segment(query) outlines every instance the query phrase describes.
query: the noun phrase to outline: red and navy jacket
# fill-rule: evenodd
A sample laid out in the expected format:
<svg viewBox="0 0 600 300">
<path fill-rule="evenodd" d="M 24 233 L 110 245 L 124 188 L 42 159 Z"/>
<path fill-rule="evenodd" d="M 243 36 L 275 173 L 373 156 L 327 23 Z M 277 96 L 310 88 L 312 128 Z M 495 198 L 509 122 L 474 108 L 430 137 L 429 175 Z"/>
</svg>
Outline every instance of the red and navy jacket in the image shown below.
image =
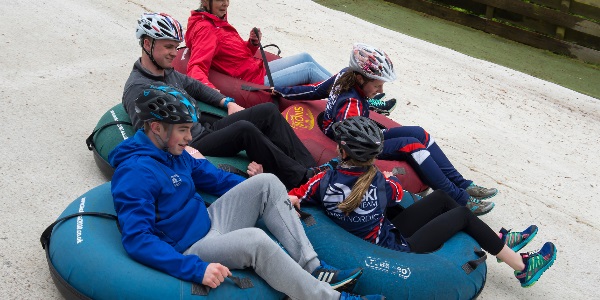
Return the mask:
<svg viewBox="0 0 600 300">
<path fill-rule="evenodd" d="M 410 251 L 409 246 L 401 235 L 396 231 L 394 226 L 384 215 L 386 208 L 391 206 L 398 205 L 402 198 L 403 191 L 399 180 L 394 176 L 386 178 L 383 173 L 378 172 L 358 207 L 347 215 L 338 208 L 338 204 L 349 196 L 352 188 L 360 176 L 366 171 L 368 167 L 341 167 L 337 169 L 319 173 L 302 186 L 291 190 L 288 194 L 298 197 L 302 203 L 310 203 L 322 206 L 329 217 L 337 224 L 352 234 L 372 243 L 391 249 L 403 251 Z"/>
</svg>

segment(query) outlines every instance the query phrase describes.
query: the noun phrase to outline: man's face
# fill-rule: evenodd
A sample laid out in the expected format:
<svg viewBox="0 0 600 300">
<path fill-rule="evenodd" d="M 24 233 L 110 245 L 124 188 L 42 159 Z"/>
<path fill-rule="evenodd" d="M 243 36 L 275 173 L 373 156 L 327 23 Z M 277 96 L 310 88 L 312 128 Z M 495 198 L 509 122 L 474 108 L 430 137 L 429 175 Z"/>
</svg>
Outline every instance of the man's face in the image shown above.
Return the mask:
<svg viewBox="0 0 600 300">
<path fill-rule="evenodd" d="M 176 155 L 181 155 L 185 148 L 192 140 L 191 130 L 193 123 L 185 123 L 183 124 L 176 124 L 172 125 L 171 132 L 167 144 L 168 150 L 171 154 Z M 162 135 L 161 133 L 161 138 L 166 139 L 168 130 L 167 126 L 163 126 L 164 130 Z"/>
<path fill-rule="evenodd" d="M 176 41 L 172 40 L 166 40 L 162 39 L 160 40 L 155 40 L 154 50 L 152 52 L 154 60 L 163 68 L 166 69 L 172 68 L 173 61 L 177 54 L 177 48 L 180 43 Z M 146 39 L 144 45 L 148 51 L 150 51 L 152 42 L 151 39 Z"/>
</svg>

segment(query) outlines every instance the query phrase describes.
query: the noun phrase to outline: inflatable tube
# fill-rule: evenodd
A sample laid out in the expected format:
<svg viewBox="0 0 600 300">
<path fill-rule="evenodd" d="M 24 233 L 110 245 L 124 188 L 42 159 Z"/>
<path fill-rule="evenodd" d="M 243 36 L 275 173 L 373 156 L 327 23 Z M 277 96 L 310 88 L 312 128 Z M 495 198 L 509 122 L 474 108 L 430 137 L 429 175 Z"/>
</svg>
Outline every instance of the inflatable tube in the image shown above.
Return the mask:
<svg viewBox="0 0 600 300">
<path fill-rule="evenodd" d="M 293 104 L 282 112 L 283 115 L 312 155 L 318 164 L 322 164 L 337 156 L 336 143 L 325 135 L 318 126 L 317 121 L 317 116 L 325 110 L 326 100 L 318 100 L 314 101 L 305 101 Z M 413 193 L 419 193 L 424 191 L 429 187 L 421 181 L 418 175 L 410 165 L 404 161 L 394 161 L 376 160 L 376 164 L 381 170 L 388 171 L 394 170 L 404 189 Z M 392 120 L 382 115 L 371 112 L 371 118 L 387 127 L 395 127 L 400 125 Z"/>
<path fill-rule="evenodd" d="M 245 108 L 247 108 L 258 104 L 270 102 L 278 102 L 278 98 L 273 98 L 268 92 L 260 91 L 248 91 L 241 88 L 244 85 L 251 86 L 260 89 L 265 89 L 270 87 L 249 82 L 236 78 L 230 76 L 214 70 L 210 69 L 208 78 L 223 95 L 234 98 L 237 104 Z M 177 55 L 173 62 L 174 69 L 180 73 L 187 74 L 187 66 L 189 59 L 189 48 L 183 47 L 178 49 Z M 280 58 L 276 55 L 265 51 L 267 60 L 271 61 Z M 256 51 L 255 57 L 262 59 L 260 51 Z"/>
<path fill-rule="evenodd" d="M 361 239 L 347 232 L 336 224 L 325 215 L 321 208 L 304 206 L 303 211 L 311 214 L 315 221 L 315 225 L 305 227 L 306 233 L 320 259 L 340 268 L 362 267 L 364 271 L 354 290 L 358 294 L 384 294 L 388 300 L 403 299 L 472 299 L 477 297 L 484 287 L 487 273 L 486 254 L 480 250 L 479 245 L 467 234 L 460 232 L 449 240 L 439 249 L 431 253 L 423 254 L 400 252 L 377 246 Z M 335 236 L 335 243 L 331 240 Z"/>
<path fill-rule="evenodd" d="M 60 216 L 59 219 L 77 213 L 89 214 L 66 219 L 47 229 L 42 236 L 41 240 L 53 280 L 61 293 L 67 299 L 237 299 L 283 299 L 284 295 L 274 290 L 251 269 L 239 270 L 232 270 L 233 275 L 240 279 L 243 287 L 250 280 L 253 286 L 249 288 L 239 288 L 229 277 L 219 288 L 207 290 L 203 285 L 186 282 L 141 264 L 131 259 L 123 248 L 120 234 L 116 221 L 112 218 L 115 214 L 109 182 L 92 189 L 71 203 Z"/>
<path fill-rule="evenodd" d="M 231 271 L 245 289 L 228 278 L 219 288 L 210 290 L 200 285 L 180 280 L 132 260 L 122 247 L 121 236 L 117 225 L 109 181 L 89 191 L 72 202 L 52 225 L 45 230 L 40 239 L 44 249 L 52 278 L 62 295 L 67 299 L 280 299 L 285 296 L 274 290 L 250 269 Z M 369 243 L 350 234 L 334 223 L 325 215 L 321 208 L 305 206 L 302 210 L 311 214 L 312 222 L 303 222 L 306 233 L 320 258 L 341 268 L 363 267 L 364 271 L 353 292 L 361 294 L 383 293 L 388 299 L 471 299 L 476 297 L 484 287 L 487 269 L 484 253 L 480 252 L 477 243 L 466 234 L 459 233 L 434 252 L 425 254 L 404 253 L 383 248 Z M 401 204 L 406 207 L 419 197 L 406 192 Z M 254 287 L 247 288 L 248 279 Z"/>
<path fill-rule="evenodd" d="M 108 155 L 119 143 L 135 134 L 135 130 L 131 124 L 131 121 L 122 104 L 117 104 L 109 110 L 101 117 L 91 135 L 85 140 L 89 150 L 93 151 L 94 160 L 105 177 L 110 180 L 114 172 L 114 168 L 108 163 Z M 241 170 L 246 170 L 250 162 L 244 152 L 241 152 L 234 157 L 219 157 L 205 156 L 209 161 L 216 166 L 226 163 L 231 165 Z M 206 121 L 212 118 L 219 118 L 227 115 L 224 111 L 201 102 L 197 102 L 201 111 L 201 121 Z"/>
</svg>

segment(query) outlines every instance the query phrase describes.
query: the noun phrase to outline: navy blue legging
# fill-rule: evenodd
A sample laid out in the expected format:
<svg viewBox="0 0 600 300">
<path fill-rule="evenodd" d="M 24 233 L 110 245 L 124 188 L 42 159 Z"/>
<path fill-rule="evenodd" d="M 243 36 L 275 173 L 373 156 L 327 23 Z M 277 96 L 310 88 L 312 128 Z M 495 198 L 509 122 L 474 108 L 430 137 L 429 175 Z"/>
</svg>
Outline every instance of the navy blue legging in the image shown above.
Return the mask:
<svg viewBox="0 0 600 300">
<path fill-rule="evenodd" d="M 437 190 L 395 215 L 391 221 L 409 244 L 412 252 L 423 253 L 434 251 L 458 232 L 463 231 L 475 239 L 484 250 L 495 256 L 502 250 L 504 243 L 490 227 L 476 216 L 467 208 L 459 205 L 443 191 Z"/>
<path fill-rule="evenodd" d="M 384 133 L 384 145 L 382 153 L 378 157 L 378 159 L 407 161 L 415 170 L 423 181 L 435 190 L 443 190 L 459 204 L 465 206 L 470 196 L 465 190 L 473 181 L 464 179 L 462 175 L 458 172 L 431 136 L 422 128 L 418 126 L 401 126 L 386 130 Z"/>
</svg>

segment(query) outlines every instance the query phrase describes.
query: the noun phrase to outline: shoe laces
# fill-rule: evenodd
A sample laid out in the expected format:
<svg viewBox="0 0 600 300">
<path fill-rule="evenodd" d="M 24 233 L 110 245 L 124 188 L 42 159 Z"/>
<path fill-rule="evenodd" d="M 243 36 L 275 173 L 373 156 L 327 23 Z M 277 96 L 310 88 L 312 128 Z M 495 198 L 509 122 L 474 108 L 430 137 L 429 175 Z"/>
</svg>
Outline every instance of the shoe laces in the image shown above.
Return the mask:
<svg viewBox="0 0 600 300">
<path fill-rule="evenodd" d="M 383 106 L 385 105 L 385 101 L 378 99 L 370 99 L 369 102 L 370 105 L 375 106 Z"/>
</svg>

